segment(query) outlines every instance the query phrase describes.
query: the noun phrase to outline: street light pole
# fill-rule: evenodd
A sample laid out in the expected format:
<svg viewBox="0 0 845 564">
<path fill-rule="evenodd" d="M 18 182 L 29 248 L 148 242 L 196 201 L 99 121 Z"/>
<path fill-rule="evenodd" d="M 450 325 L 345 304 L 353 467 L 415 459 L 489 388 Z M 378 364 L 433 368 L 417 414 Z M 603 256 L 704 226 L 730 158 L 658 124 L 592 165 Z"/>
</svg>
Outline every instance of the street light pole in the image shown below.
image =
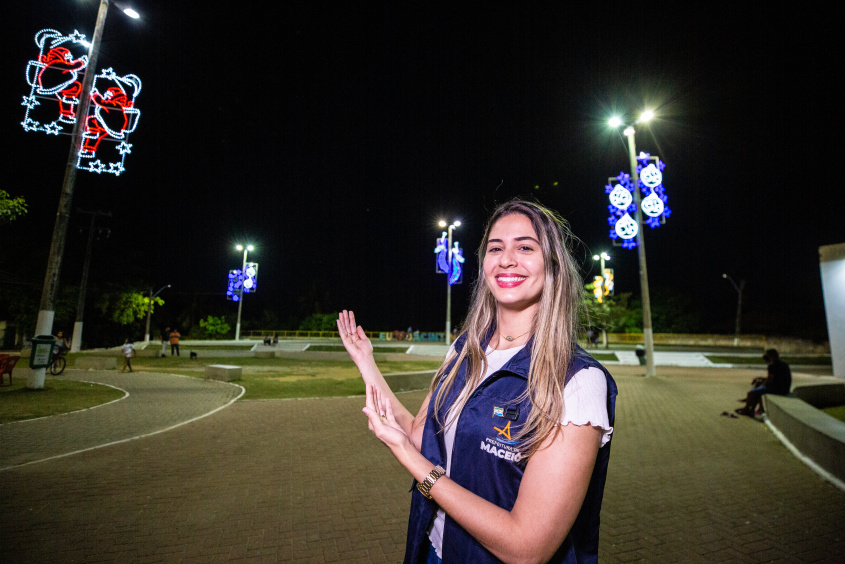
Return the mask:
<svg viewBox="0 0 845 564">
<path fill-rule="evenodd" d="M 55 300 L 68 227 L 77 172 L 77 155 L 81 149 L 90 103 L 90 95 L 95 75 L 100 44 L 109 6 L 109 0 L 101 0 L 94 32 L 89 50 L 87 68 L 82 81 L 75 123 L 72 132 L 72 141 L 68 156 L 59 204 L 52 239 L 35 331 L 35 335 L 48 335 L 52 333 L 55 310 Z M 46 368 L 36 368 L 27 376 L 27 389 L 44 389 Z"/>
<path fill-rule="evenodd" d="M 445 336 L 445 342 L 448 346 L 451 342 L 451 284 L 452 254 L 453 250 L 452 231 L 461 225 L 461 221 L 456 221 L 448 226 L 448 232 L 447 237 L 448 239 L 447 260 L 448 269 L 446 273 L 447 292 L 446 313 Z M 439 224 L 442 227 L 446 227 L 446 221 L 440 221 Z"/>
<path fill-rule="evenodd" d="M 592 260 L 600 261 L 600 274 L 602 278 L 602 283 L 605 289 L 607 286 L 607 280 L 605 277 L 605 261 L 611 258 L 606 252 L 601 252 L 600 255 L 594 255 Z M 602 345 L 604 349 L 608 349 L 608 342 L 607 337 L 606 324 L 602 326 Z"/>
<path fill-rule="evenodd" d="M 738 286 L 730 276 L 725 273 L 721 276 L 726 279 L 731 283 L 738 294 L 737 311 L 735 321 L 735 329 L 734 346 L 738 346 L 740 333 L 741 321 L 742 301 L 743 291 L 745 284 L 745 280 L 740 280 Z"/>
<path fill-rule="evenodd" d="M 643 332 L 646 362 L 646 377 L 656 375 L 654 359 L 654 345 L 647 268 L 645 247 L 641 216 L 641 199 L 637 166 L 635 138 L 635 131 L 632 126 L 628 126 L 623 133 L 627 136 L 631 171 L 631 179 L 634 189 L 634 200 L 636 208 L 636 219 L 638 226 L 636 237 L 639 263 L 639 271 L 641 290 L 641 297 L 643 312 Z"/>
<path fill-rule="evenodd" d="M 239 340 L 240 338 L 241 316 L 244 293 L 243 282 L 240 288 L 240 298 L 238 301 L 238 311 L 235 335 L 235 340 Z M 241 277 L 245 276 L 246 267 L 248 251 L 254 250 L 253 245 L 248 245 L 245 247 L 241 245 L 237 245 L 236 250 L 243 250 L 243 257 L 241 273 Z"/>
<path fill-rule="evenodd" d="M 146 324 L 145 339 L 145 343 L 150 343 L 150 335 L 151 313 L 152 305 L 154 297 L 155 298 L 164 290 L 171 287 L 171 285 L 166 285 L 158 290 L 154 295 L 152 292 L 152 286 L 150 289 L 150 297 L 148 307 L 148 312 Z"/>
</svg>

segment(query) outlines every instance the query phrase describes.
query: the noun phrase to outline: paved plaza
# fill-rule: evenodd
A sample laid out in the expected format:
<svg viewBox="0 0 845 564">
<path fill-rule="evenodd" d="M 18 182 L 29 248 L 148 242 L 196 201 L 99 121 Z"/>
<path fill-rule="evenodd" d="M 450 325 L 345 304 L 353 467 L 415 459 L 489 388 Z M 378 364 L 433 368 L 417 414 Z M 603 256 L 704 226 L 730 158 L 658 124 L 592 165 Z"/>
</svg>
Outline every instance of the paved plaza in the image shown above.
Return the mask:
<svg viewBox="0 0 845 564">
<path fill-rule="evenodd" d="M 63 377 L 106 383 L 130 392 L 126 398 L 92 410 L 0 426 L 0 559 L 4 562 L 397 562 L 402 560 L 411 478 L 369 432 L 361 410 L 363 398 L 235 401 L 242 389 L 229 384 L 158 374 L 68 370 Z M 735 408 L 759 370 L 659 367 L 657 377 L 645 379 L 641 367 L 613 366 L 620 393 L 602 520 L 600 554 L 601 562 L 844 562 L 845 558 L 845 494 L 820 478 L 782 446 L 763 423 L 747 418 L 732 419 L 719 414 Z M 424 392 L 401 394 L 408 408 L 418 409 Z M 796 374 L 795 383 L 829 379 Z"/>
</svg>

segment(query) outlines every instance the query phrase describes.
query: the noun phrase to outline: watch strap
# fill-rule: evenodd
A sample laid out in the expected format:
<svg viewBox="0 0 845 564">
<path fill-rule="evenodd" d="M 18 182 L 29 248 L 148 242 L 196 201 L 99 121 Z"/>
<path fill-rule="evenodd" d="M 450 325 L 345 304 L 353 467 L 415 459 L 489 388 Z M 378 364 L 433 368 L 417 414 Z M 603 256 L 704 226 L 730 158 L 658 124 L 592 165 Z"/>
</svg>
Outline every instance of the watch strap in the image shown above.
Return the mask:
<svg viewBox="0 0 845 564">
<path fill-rule="evenodd" d="M 445 475 L 445 471 L 440 465 L 436 465 L 422 482 L 417 483 L 417 488 L 426 498 L 431 499 L 430 490 L 439 478 Z"/>
</svg>

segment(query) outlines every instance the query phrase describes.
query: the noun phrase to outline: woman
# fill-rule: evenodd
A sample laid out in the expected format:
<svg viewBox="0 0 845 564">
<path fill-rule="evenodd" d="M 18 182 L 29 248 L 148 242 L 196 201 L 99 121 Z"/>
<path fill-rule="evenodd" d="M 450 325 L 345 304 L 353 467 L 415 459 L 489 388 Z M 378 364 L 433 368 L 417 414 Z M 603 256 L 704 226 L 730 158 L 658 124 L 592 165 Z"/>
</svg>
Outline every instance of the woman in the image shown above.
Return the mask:
<svg viewBox="0 0 845 564">
<path fill-rule="evenodd" d="M 514 200 L 499 207 L 489 220 L 479 252 L 480 268 L 465 326 L 436 376 L 417 416 L 412 415 L 393 395 L 373 360 L 372 345 L 350 311 L 342 312 L 338 321 L 340 336 L 367 385 L 366 413 L 372 431 L 413 476 L 418 486 L 413 493 L 405 562 L 581 562 L 597 561 L 599 514 L 607 467 L 617 385 L 606 370 L 576 345 L 576 327 L 583 286 L 568 249 L 569 232 L 563 219 L 534 202 Z"/>
</svg>

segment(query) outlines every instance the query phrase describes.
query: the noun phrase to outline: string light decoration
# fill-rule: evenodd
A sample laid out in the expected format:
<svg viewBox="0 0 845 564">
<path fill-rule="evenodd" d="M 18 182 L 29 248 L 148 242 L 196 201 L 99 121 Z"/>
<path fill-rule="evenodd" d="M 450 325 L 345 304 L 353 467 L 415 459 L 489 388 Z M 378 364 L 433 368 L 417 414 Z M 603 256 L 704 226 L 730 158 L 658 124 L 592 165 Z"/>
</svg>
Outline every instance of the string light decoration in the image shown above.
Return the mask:
<svg viewBox="0 0 845 564">
<path fill-rule="evenodd" d="M 84 35 L 75 30 L 72 34 L 66 35 L 54 29 L 44 29 L 35 34 L 35 43 L 40 48 L 36 59 L 28 62 L 25 79 L 30 86 L 30 94 L 23 97 L 22 105 L 26 108 L 22 126 L 26 132 L 42 132 L 48 135 L 70 134 L 78 118 L 77 110 L 82 89 L 81 76 L 88 68 L 87 43 Z M 125 157 L 133 150 L 127 136 L 137 128 L 140 112 L 135 106 L 135 100 L 141 89 L 141 81 L 135 74 L 117 75 L 111 67 L 94 76 L 91 92 L 91 103 L 84 123 L 82 147 L 77 157 L 77 168 L 97 173 L 123 174 Z M 103 139 L 112 142 L 101 146 Z"/>
<path fill-rule="evenodd" d="M 666 219 L 671 216 L 672 210 L 667 206 L 668 199 L 662 182 L 665 163 L 657 157 L 641 151 L 637 159 L 638 163 L 637 167 L 640 189 L 644 197 L 641 203 L 642 211 L 649 217 L 645 221 L 651 228 L 655 228 L 665 223 Z"/>
<path fill-rule="evenodd" d="M 230 270 L 228 276 L 228 283 L 226 292 L 227 300 L 237 302 L 241 300 L 244 294 L 249 293 L 253 293 L 257 291 L 257 281 L 258 263 L 251 262 L 246 264 L 245 270 L 238 269 Z"/>
<path fill-rule="evenodd" d="M 228 300 L 237 302 L 241 300 L 243 282 L 243 278 L 241 269 L 229 270 L 228 277 L 228 284 L 226 294 Z"/>
<path fill-rule="evenodd" d="M 449 271 L 448 258 L 448 243 L 447 232 L 443 230 L 441 237 L 437 239 L 437 244 L 434 250 L 436 254 L 436 273 L 445 273 Z"/>
<path fill-rule="evenodd" d="M 462 280 L 462 265 L 466 259 L 463 256 L 463 250 L 459 248 L 458 242 L 454 242 L 452 252 L 452 268 L 449 277 L 449 285 L 461 284 Z"/>
<path fill-rule="evenodd" d="M 252 262 L 247 262 L 246 267 L 245 274 L 243 283 L 244 293 L 253 293 L 257 291 L 257 279 L 258 263 Z"/>
<path fill-rule="evenodd" d="M 614 241 L 622 239 L 621 247 L 629 249 L 636 247 L 636 237 L 639 231 L 639 223 L 631 216 L 638 211 L 633 196 L 634 187 L 629 174 L 622 172 L 615 177 L 610 178 L 604 189 L 611 203 L 607 206 L 609 214 L 607 220 L 610 227 L 609 236 Z M 653 229 L 663 224 L 672 212 L 667 204 L 668 200 L 662 183 L 665 164 L 657 157 L 641 151 L 637 159 L 638 186 L 642 193 L 641 210 L 648 217 L 644 222 Z"/>
<path fill-rule="evenodd" d="M 437 239 L 437 243 L 434 251 L 437 255 L 436 260 L 436 271 L 438 274 L 443 273 L 447 273 L 449 285 L 453 285 L 462 283 L 462 265 L 465 261 L 463 254 L 463 249 L 460 249 L 457 241 L 453 242 L 451 268 L 449 264 L 448 249 L 448 241 L 447 232 L 443 231 L 441 237 Z"/>
<path fill-rule="evenodd" d="M 609 195 L 610 203 L 607 207 L 609 214 L 607 221 L 610 226 L 609 237 L 615 241 L 622 238 L 622 248 L 634 248 L 636 244 L 635 238 L 639 229 L 637 222 L 629 215 L 636 212 L 636 206 L 634 202 L 632 185 L 630 175 L 621 171 L 616 177 L 610 178 L 608 183 L 605 187 L 605 193 Z"/>
</svg>

